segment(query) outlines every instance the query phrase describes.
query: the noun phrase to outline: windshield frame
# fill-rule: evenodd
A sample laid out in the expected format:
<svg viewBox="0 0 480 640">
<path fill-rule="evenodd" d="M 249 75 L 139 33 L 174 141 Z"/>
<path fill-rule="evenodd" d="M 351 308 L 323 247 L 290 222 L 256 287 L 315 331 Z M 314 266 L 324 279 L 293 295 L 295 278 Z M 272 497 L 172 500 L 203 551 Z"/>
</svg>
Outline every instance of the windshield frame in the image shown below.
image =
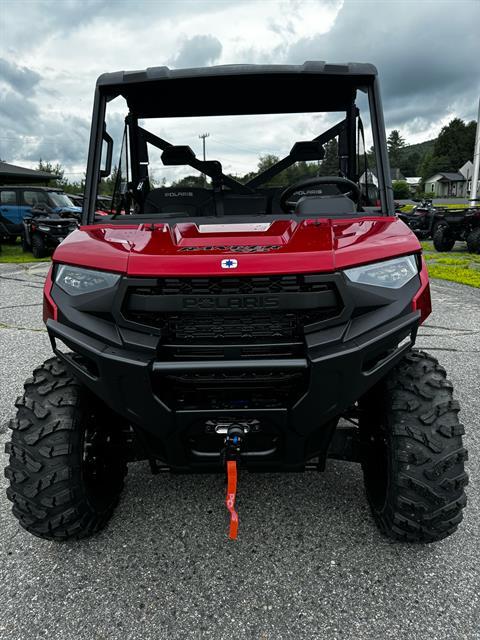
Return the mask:
<svg viewBox="0 0 480 640">
<path fill-rule="evenodd" d="M 107 141 L 107 157 L 109 149 L 109 137 L 106 131 L 105 119 L 107 103 L 115 97 L 112 93 L 111 86 L 97 83 L 95 94 L 85 188 L 85 197 L 82 220 L 83 224 L 93 224 L 95 217 L 95 205 L 98 188 L 102 175 L 105 176 L 105 170 L 101 170 L 103 143 Z M 395 215 L 393 194 L 387 150 L 385 128 L 378 79 L 376 75 L 372 75 L 366 84 L 363 78 L 356 89 L 363 91 L 367 94 L 370 114 L 370 119 L 376 156 L 381 210 L 378 215 L 389 216 Z M 315 77 L 311 78 L 310 83 L 315 90 Z M 166 92 L 168 100 L 168 83 L 163 82 Z M 288 113 L 301 113 L 301 111 L 289 109 Z M 138 118 L 131 112 L 128 117 L 133 117 L 138 123 Z M 317 112 L 313 107 L 311 113 L 322 112 L 320 108 Z M 312 98 L 312 108 L 316 98 Z"/>
</svg>

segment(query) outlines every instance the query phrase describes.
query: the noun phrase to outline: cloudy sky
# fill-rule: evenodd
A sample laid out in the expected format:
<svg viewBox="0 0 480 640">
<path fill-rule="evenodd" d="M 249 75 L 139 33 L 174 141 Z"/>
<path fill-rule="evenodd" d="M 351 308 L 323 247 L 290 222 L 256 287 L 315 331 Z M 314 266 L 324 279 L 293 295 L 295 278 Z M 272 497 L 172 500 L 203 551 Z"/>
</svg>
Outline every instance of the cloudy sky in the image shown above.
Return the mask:
<svg viewBox="0 0 480 640">
<path fill-rule="evenodd" d="M 177 68 L 232 63 L 302 63 L 307 60 L 374 62 L 380 71 L 387 130 L 398 128 L 410 143 L 432 138 L 454 115 L 469 120 L 476 118 L 480 88 L 480 0 L 309 0 L 220 0 L 214 1 L 190 0 L 116 0 L 0 0 L 0 159 L 33 167 L 41 158 L 64 164 L 71 179 L 81 178 L 85 166 L 94 82 L 101 72 L 166 65 Z M 286 153 L 294 140 L 318 132 L 320 121 L 305 116 L 277 117 L 273 119 L 248 118 L 239 130 L 230 120 L 208 119 L 189 123 L 169 122 L 156 129 L 175 142 L 189 144 L 200 153 L 199 133 L 209 130 L 208 155 L 223 160 L 228 171 L 244 172 L 255 167 L 259 153 Z M 119 117 L 111 126 L 119 126 Z"/>
</svg>

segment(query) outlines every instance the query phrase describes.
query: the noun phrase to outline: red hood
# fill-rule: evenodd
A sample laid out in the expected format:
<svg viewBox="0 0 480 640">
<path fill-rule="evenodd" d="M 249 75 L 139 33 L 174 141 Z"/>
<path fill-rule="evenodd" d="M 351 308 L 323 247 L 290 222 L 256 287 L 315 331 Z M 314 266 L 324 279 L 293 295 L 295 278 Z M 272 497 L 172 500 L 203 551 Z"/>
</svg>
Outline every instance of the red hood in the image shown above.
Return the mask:
<svg viewBox="0 0 480 640">
<path fill-rule="evenodd" d="M 323 219 L 302 221 L 280 220 L 270 223 L 197 225 L 193 223 L 169 224 L 115 225 L 110 224 L 86 226 L 72 233 L 57 249 L 54 256 L 55 261 L 143 276 L 149 275 L 226 275 L 301 272 L 327 272 L 346 267 L 419 251 L 421 246 L 413 233 L 398 218 L 381 216 L 339 220 Z M 234 269 L 222 269 L 222 258 L 234 257 L 239 265 Z"/>
</svg>

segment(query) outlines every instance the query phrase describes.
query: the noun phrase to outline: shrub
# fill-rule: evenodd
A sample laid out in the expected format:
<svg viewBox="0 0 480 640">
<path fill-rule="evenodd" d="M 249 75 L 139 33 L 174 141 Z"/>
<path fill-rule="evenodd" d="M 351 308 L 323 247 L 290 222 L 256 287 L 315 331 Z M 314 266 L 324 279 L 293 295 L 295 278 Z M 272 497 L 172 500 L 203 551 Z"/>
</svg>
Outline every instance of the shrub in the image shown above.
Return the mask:
<svg viewBox="0 0 480 640">
<path fill-rule="evenodd" d="M 399 199 L 408 199 L 411 197 L 411 193 L 407 181 L 398 180 L 392 182 L 394 198 Z"/>
</svg>

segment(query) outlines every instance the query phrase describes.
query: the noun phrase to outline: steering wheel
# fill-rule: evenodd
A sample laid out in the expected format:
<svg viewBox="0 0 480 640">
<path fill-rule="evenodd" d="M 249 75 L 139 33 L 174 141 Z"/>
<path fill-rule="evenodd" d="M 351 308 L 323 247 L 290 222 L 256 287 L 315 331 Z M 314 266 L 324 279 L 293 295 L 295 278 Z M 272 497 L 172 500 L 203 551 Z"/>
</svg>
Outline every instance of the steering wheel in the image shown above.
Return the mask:
<svg viewBox="0 0 480 640">
<path fill-rule="evenodd" d="M 279 202 L 281 209 L 288 214 L 295 203 L 289 202 L 289 198 L 296 192 L 302 189 L 310 187 L 314 185 L 336 185 L 340 187 L 340 195 L 352 196 L 355 203 L 359 202 L 361 195 L 360 187 L 354 182 L 346 178 L 335 176 L 318 176 L 312 178 L 304 179 L 284 189 L 281 194 Z M 322 197 L 336 197 L 329 194 Z"/>
</svg>

